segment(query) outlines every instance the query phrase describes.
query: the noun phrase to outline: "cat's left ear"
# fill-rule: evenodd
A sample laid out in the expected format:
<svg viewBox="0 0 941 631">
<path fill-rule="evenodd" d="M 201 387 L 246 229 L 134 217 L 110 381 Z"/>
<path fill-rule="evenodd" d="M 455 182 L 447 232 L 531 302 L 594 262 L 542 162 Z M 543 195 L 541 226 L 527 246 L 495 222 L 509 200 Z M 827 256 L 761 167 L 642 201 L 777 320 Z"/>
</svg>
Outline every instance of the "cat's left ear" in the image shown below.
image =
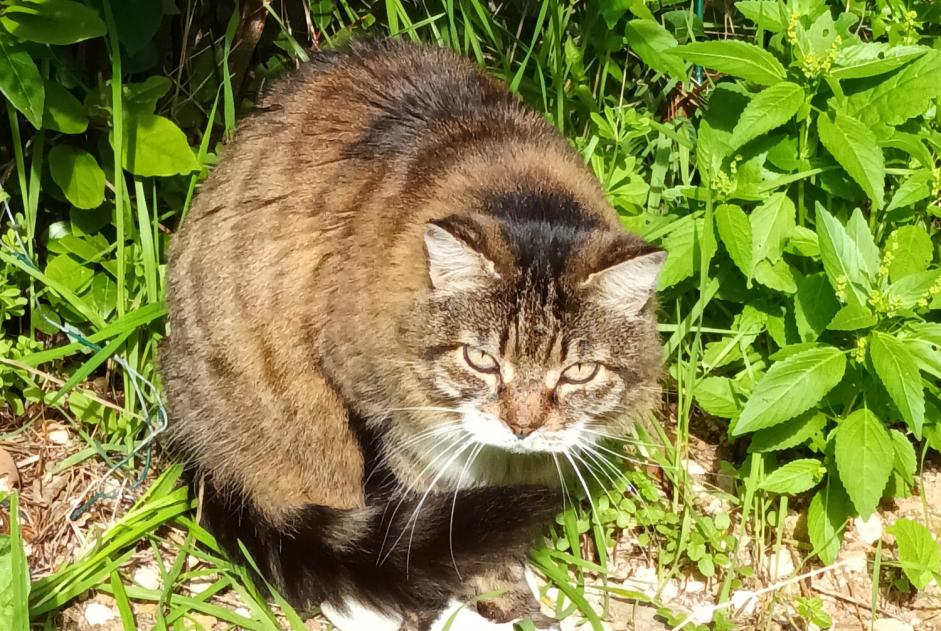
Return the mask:
<svg viewBox="0 0 941 631">
<path fill-rule="evenodd" d="M 481 240 L 477 229 L 468 222 L 446 219 L 441 221 L 424 224 L 424 238 L 428 261 L 428 271 L 432 286 L 437 290 L 454 291 L 467 291 L 476 289 L 488 282 L 500 278 L 492 261 L 481 252 L 477 243 Z"/>
<path fill-rule="evenodd" d="M 649 247 L 639 252 L 631 258 L 615 263 L 588 276 L 582 285 L 594 289 L 600 302 L 627 315 L 638 315 L 657 290 L 658 277 L 668 254 L 665 251 Z"/>
</svg>

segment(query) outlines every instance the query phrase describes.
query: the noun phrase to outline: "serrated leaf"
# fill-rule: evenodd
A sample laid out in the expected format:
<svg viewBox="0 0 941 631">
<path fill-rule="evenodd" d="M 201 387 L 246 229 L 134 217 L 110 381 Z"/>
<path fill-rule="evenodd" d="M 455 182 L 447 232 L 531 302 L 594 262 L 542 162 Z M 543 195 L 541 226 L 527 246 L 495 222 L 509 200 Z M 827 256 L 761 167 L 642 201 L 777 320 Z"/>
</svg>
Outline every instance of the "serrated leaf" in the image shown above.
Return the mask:
<svg viewBox="0 0 941 631">
<path fill-rule="evenodd" d="M 900 565 L 909 581 L 918 589 L 925 589 L 932 580 L 941 581 L 941 549 L 932 536 L 930 530 L 920 523 L 906 519 L 898 519 L 887 531 L 895 537 L 898 549 Z"/>
<path fill-rule="evenodd" d="M 867 308 L 859 305 L 849 304 L 840 308 L 831 320 L 827 326 L 827 330 L 836 331 L 854 331 L 871 327 L 878 323 L 878 318 Z"/>
<path fill-rule="evenodd" d="M 911 442 L 902 432 L 892 429 L 890 432 L 894 454 L 893 469 L 909 486 L 913 486 L 915 482 L 915 474 L 917 470 L 917 456 Z"/>
<path fill-rule="evenodd" d="M 73 95 L 67 90 L 55 82 L 46 80 L 45 85 L 45 92 L 44 111 L 42 121 L 42 128 L 69 134 L 77 134 L 84 133 L 88 126 L 88 119 L 84 105 Z"/>
<path fill-rule="evenodd" d="M 753 210 L 750 216 L 752 239 L 752 251 L 753 265 L 764 259 L 774 264 L 781 259 L 784 243 L 794 229 L 795 223 L 795 205 L 785 193 L 775 193 Z"/>
<path fill-rule="evenodd" d="M 824 273 L 818 273 L 798 279 L 795 300 L 795 319 L 798 333 L 803 341 L 814 341 L 821 335 L 840 308 L 840 306 Z"/>
<path fill-rule="evenodd" d="M 641 19 L 628 22 L 625 33 L 629 46 L 644 63 L 658 72 L 679 81 L 684 81 L 687 76 L 686 66 L 673 56 L 662 53 L 677 46 L 677 41 L 673 35 L 657 22 L 653 20 Z"/>
<path fill-rule="evenodd" d="M 927 270 L 933 258 L 933 245 L 930 237 L 924 227 L 911 225 L 899 228 L 889 235 L 887 242 L 892 258 L 888 266 L 890 279 L 895 282 L 908 275 Z"/>
<path fill-rule="evenodd" d="M 803 351 L 774 364 L 755 386 L 731 433 L 733 437 L 776 425 L 803 413 L 815 405 L 842 379 L 845 368 L 845 355 L 837 348 L 826 346 Z"/>
<path fill-rule="evenodd" d="M 929 290 L 937 284 L 941 278 L 941 268 L 936 270 L 913 273 L 891 284 L 887 292 L 889 303 L 892 309 L 910 309 L 915 307 L 921 299 L 928 303 L 931 299 Z"/>
<path fill-rule="evenodd" d="M 751 278 L 753 271 L 752 238 L 751 224 L 748 217 L 739 206 L 731 204 L 722 204 L 715 209 L 715 223 L 721 240 L 729 254 L 731 259 L 747 278 Z"/>
<path fill-rule="evenodd" d="M 821 462 L 816 459 L 797 459 L 787 463 L 775 470 L 762 481 L 759 488 L 765 491 L 780 494 L 793 494 L 802 493 L 809 490 L 818 484 L 826 471 Z"/>
<path fill-rule="evenodd" d="M 780 4 L 775 0 L 741 0 L 735 3 L 736 8 L 748 19 L 763 29 L 769 32 L 776 33 L 786 30 L 788 22 L 788 17 L 783 11 Z"/>
<path fill-rule="evenodd" d="M 894 45 L 882 42 L 868 42 L 847 46 L 840 49 L 834 61 L 834 66 L 829 73 L 833 78 L 842 79 L 861 78 L 875 76 L 898 68 L 924 54 L 931 49 L 921 46 L 910 46 Z"/>
<path fill-rule="evenodd" d="M 941 50 L 932 50 L 890 75 L 873 87 L 847 96 L 846 103 L 846 114 L 853 116 L 865 125 L 872 127 L 884 125 L 898 125 L 913 117 L 924 113 L 929 108 L 931 101 L 941 96 Z M 905 94 L 905 98 L 898 97 Z"/>
<path fill-rule="evenodd" d="M 766 260 L 760 260 L 755 263 L 754 278 L 761 284 L 771 289 L 785 293 L 792 294 L 797 291 L 796 279 L 792 269 L 784 260 L 779 260 L 772 264 Z"/>
<path fill-rule="evenodd" d="M 150 114 L 140 114 L 129 117 L 122 154 L 124 168 L 135 175 L 146 176 L 169 176 L 188 173 L 200 168 L 183 132 L 170 120 L 161 116 Z"/>
<path fill-rule="evenodd" d="M 105 181 L 105 174 L 93 156 L 86 151 L 62 144 L 53 147 L 48 154 L 50 173 L 54 182 L 59 186 L 70 203 L 77 208 L 84 209 L 97 208 L 104 201 Z"/>
<path fill-rule="evenodd" d="M 52 280 L 60 284 L 73 292 L 78 293 L 90 282 L 94 274 L 90 268 L 82 265 L 77 262 L 71 257 L 67 255 L 58 255 L 48 260 L 45 270 L 45 274 Z"/>
<path fill-rule="evenodd" d="M 659 277 L 659 287 L 664 289 L 674 285 L 691 276 L 700 269 L 700 257 L 705 257 L 707 262 L 712 259 L 717 246 L 714 236 L 705 234 L 705 223 L 701 218 L 695 219 L 682 219 L 676 222 L 676 228 L 669 233 L 663 240 L 661 244 L 667 252 L 668 256 Z"/>
<path fill-rule="evenodd" d="M 733 381 L 727 378 L 714 376 L 705 378 L 696 384 L 694 390 L 694 398 L 701 409 L 711 415 L 723 418 L 731 418 L 738 414 L 739 406 L 736 397 L 737 390 Z"/>
<path fill-rule="evenodd" d="M 855 208 L 846 226 L 847 235 L 855 242 L 859 256 L 859 260 L 864 272 L 871 281 L 876 278 L 881 263 L 880 254 L 868 225 L 859 208 Z"/>
<path fill-rule="evenodd" d="M 844 525 L 849 515 L 848 499 L 838 481 L 833 480 L 831 476 L 826 487 L 817 492 L 811 501 L 807 515 L 807 527 L 809 539 L 813 549 L 823 563 L 828 565 L 835 562 L 842 543 Z"/>
<path fill-rule="evenodd" d="M 891 438 L 880 420 L 868 409 L 861 409 L 854 412 L 839 425 L 835 434 L 835 460 L 842 484 L 861 517 L 866 520 L 872 514 L 881 498 L 892 471 L 894 452 Z"/>
<path fill-rule="evenodd" d="M 728 75 L 738 77 L 764 85 L 773 85 L 783 80 L 786 75 L 784 67 L 772 54 L 755 45 L 737 40 L 712 41 L 696 42 L 677 47 L 665 52 L 679 56 L 687 60 Z"/>
<path fill-rule="evenodd" d="M 778 451 L 800 446 L 825 427 L 827 419 L 825 415 L 818 411 L 812 411 L 775 426 L 757 431 L 752 435 L 749 447 L 749 452 L 767 452 Z"/>
<path fill-rule="evenodd" d="M 788 82 L 781 82 L 765 89 L 751 99 L 741 115 L 738 122 L 732 132 L 730 143 L 731 147 L 736 148 L 788 122 L 798 111 L 804 102 L 805 95 L 802 87 L 796 84 Z"/>
<path fill-rule="evenodd" d="M 29 54 L 20 43 L 8 34 L 0 30 L 0 91 L 13 106 L 24 115 L 35 128 L 39 129 L 42 123 L 45 91 L 43 81 L 38 69 Z"/>
<path fill-rule="evenodd" d="M 885 211 L 891 211 L 900 208 L 911 206 L 924 199 L 930 197 L 934 180 L 934 176 L 930 169 L 922 169 L 912 174 L 901 182 L 892 197 Z"/>
<path fill-rule="evenodd" d="M 861 308 L 867 303 L 868 280 L 860 273 L 863 267 L 862 256 L 855 241 L 850 237 L 843 225 L 817 202 L 816 208 L 817 226 L 821 260 L 827 275 L 835 291 L 839 292 L 843 285 L 843 296 L 848 305 Z"/>
<path fill-rule="evenodd" d="M 11 33 L 21 39 L 44 44 L 67 45 L 104 35 L 106 31 L 105 25 L 95 10 L 80 3 L 70 0 L 28 0 L 27 2 L 7 5 L 0 19 L 0 23 Z"/>
<path fill-rule="evenodd" d="M 925 408 L 924 390 L 921 376 L 915 361 L 902 342 L 887 334 L 876 331 L 872 335 L 870 343 L 870 353 L 875 371 L 907 424 L 917 438 L 921 437 L 922 426 L 924 422 Z"/>
<path fill-rule="evenodd" d="M 862 189 L 872 202 L 875 208 L 881 208 L 884 200 L 885 174 L 884 156 L 871 129 L 858 120 L 847 115 L 838 112 L 833 116 L 823 114 L 818 117 L 818 134 L 821 142 L 827 150 Z"/>
<path fill-rule="evenodd" d="M 796 225 L 792 231 L 785 246 L 785 251 L 789 253 L 801 256 L 816 258 L 820 256 L 819 239 L 816 233 L 804 226 Z"/>
</svg>

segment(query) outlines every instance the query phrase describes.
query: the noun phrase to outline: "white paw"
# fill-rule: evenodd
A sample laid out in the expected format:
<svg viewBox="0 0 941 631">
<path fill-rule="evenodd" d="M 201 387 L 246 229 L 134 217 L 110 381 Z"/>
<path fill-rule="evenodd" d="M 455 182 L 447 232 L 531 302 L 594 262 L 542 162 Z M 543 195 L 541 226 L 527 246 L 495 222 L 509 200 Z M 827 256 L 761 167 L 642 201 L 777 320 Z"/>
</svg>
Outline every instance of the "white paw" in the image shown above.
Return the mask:
<svg viewBox="0 0 941 631">
<path fill-rule="evenodd" d="M 383 613 L 362 604 L 354 600 L 347 599 L 340 605 L 334 605 L 325 602 L 320 604 L 320 611 L 334 627 L 340 631 L 397 631 L 401 628 L 403 621 L 402 617 L 397 614 Z"/>
</svg>

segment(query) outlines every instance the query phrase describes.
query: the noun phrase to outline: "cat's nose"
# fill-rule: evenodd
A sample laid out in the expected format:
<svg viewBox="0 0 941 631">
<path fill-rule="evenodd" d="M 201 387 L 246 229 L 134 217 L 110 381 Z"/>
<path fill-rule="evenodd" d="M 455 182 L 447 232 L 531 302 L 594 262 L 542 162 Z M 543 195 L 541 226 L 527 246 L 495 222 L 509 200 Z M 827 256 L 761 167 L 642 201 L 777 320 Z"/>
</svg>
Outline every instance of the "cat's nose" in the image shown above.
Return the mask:
<svg viewBox="0 0 941 631">
<path fill-rule="evenodd" d="M 545 412 L 545 402 L 541 392 L 519 392 L 510 396 L 503 406 L 503 420 L 517 438 L 522 439 L 527 437 L 539 428 Z"/>
</svg>

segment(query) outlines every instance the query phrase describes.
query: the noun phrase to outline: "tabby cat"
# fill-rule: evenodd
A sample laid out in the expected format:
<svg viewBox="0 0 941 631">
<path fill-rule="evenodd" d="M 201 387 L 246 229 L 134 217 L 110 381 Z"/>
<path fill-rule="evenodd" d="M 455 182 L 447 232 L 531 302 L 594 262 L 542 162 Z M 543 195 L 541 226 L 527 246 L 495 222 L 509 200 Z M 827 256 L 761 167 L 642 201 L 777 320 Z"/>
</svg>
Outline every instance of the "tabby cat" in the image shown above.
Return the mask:
<svg viewBox="0 0 941 631">
<path fill-rule="evenodd" d="M 655 328 L 654 289 L 665 254 L 625 231 L 580 157 L 554 128 L 472 64 L 443 49 L 383 40 L 318 54 L 296 74 L 276 85 L 228 144 L 172 244 L 168 267 L 169 334 L 160 361 L 171 414 L 170 447 L 189 467 L 205 524 L 236 558 L 240 540 L 266 577 L 297 607 L 317 606 L 342 630 L 441 629 L 453 614 L 451 629 L 506 628 L 521 617 L 549 626 L 526 582 L 525 562 L 532 540 L 563 504 L 563 485 L 586 477 L 578 468 L 603 456 L 598 441 L 618 435 L 656 401 L 661 352 Z M 475 598 L 498 590 L 497 598 Z"/>
</svg>

